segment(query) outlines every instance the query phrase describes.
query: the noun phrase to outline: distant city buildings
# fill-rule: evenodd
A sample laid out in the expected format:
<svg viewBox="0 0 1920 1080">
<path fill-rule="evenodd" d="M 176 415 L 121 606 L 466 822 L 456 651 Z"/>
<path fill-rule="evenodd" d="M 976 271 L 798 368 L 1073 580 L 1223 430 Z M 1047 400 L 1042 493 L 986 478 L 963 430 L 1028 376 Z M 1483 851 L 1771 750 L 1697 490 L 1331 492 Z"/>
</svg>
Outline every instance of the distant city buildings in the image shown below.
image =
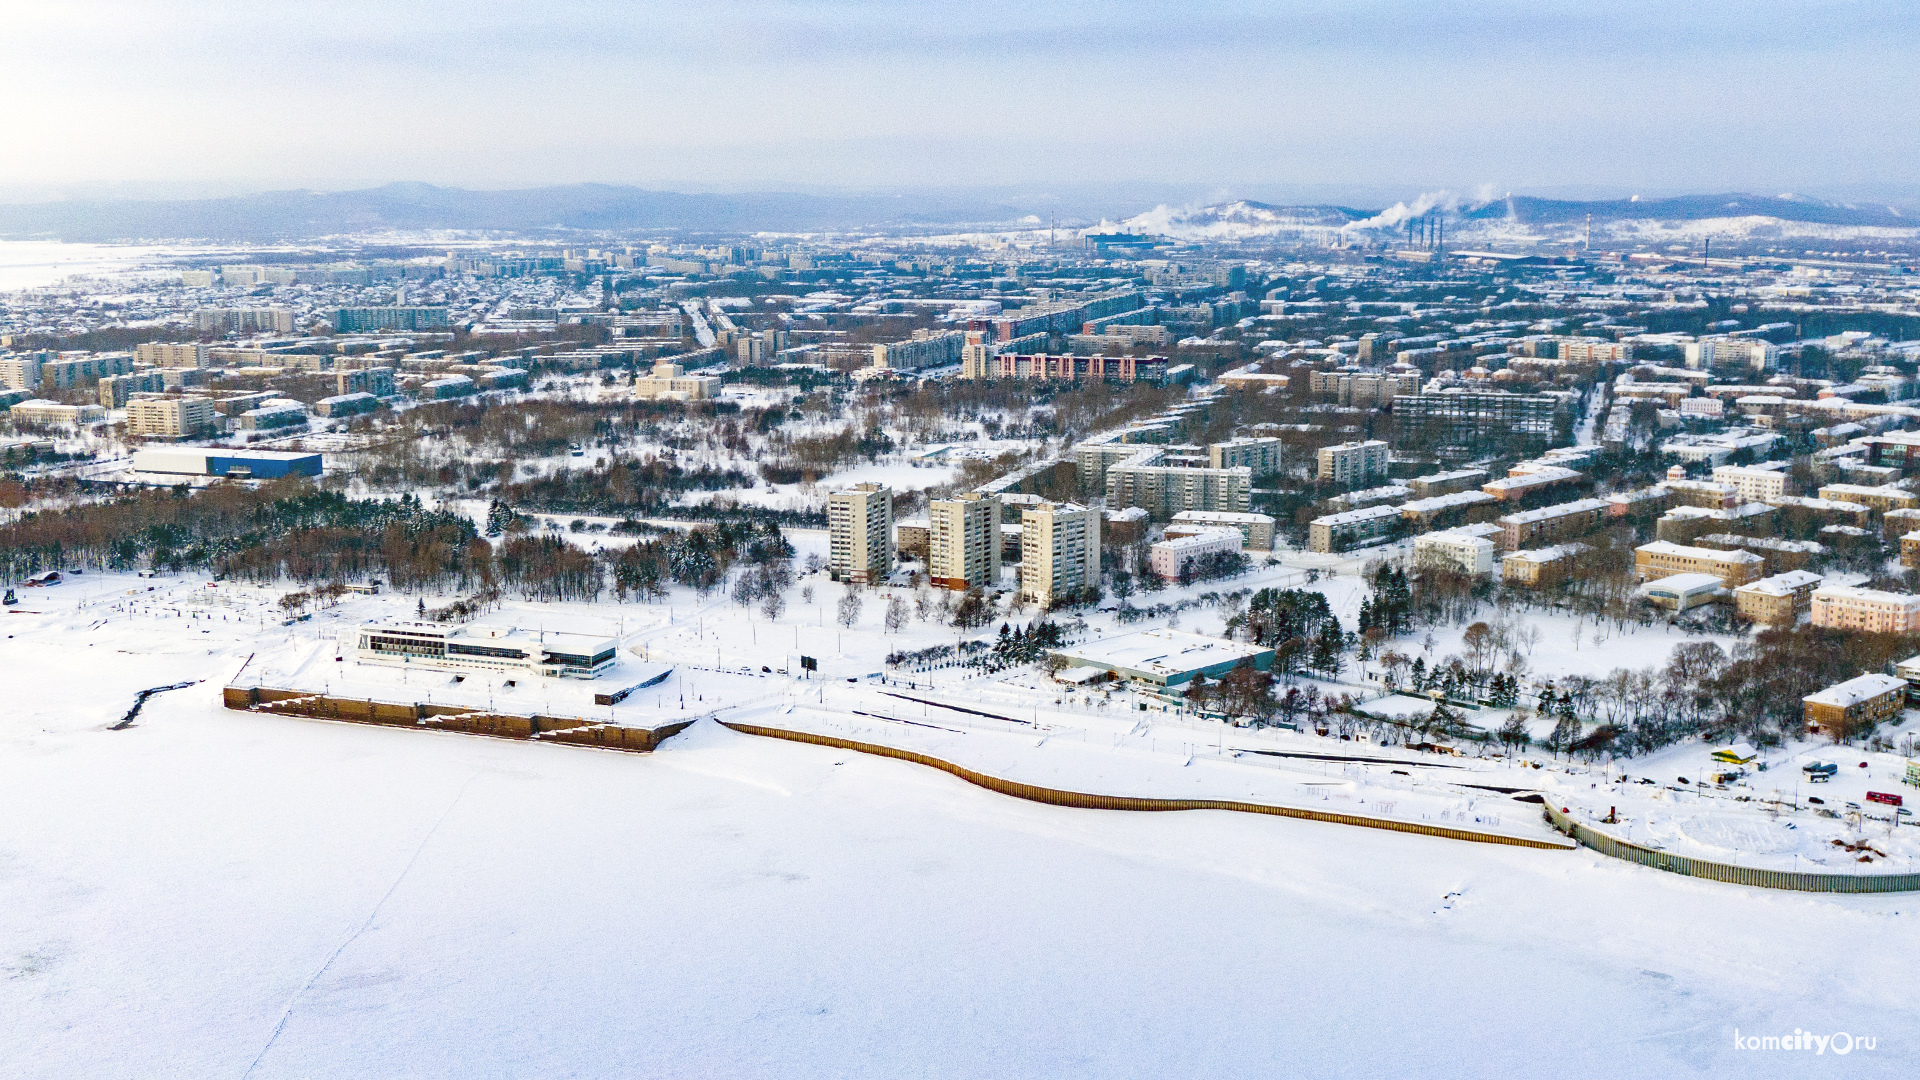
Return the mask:
<svg viewBox="0 0 1920 1080">
<path fill-rule="evenodd" d="M 173 397 L 145 397 L 130 400 L 126 406 L 126 431 L 129 436 L 149 438 L 174 438 L 198 436 L 217 430 L 219 419 L 212 401 L 205 398 Z"/>
<path fill-rule="evenodd" d="M 288 334 L 294 331 L 294 313 L 287 307 L 270 306 L 254 308 L 224 308 L 202 309 L 194 312 L 192 324 L 195 332 L 206 334 Z M 198 366 L 185 364 L 174 365 L 170 360 L 170 366 Z"/>
<path fill-rule="evenodd" d="M 1344 487 L 1363 487 L 1375 479 L 1385 477 L 1388 469 L 1389 444 L 1379 439 L 1321 447 L 1317 453 L 1317 479 L 1323 483 L 1329 483 Z"/>
<path fill-rule="evenodd" d="M 160 343 L 150 342 L 136 345 L 134 351 L 135 360 L 139 363 L 160 367 L 185 368 L 199 368 L 208 366 L 208 346 L 196 343 Z"/>
<path fill-rule="evenodd" d="M 1265 437 L 1261 438 L 1240 438 L 1208 446 L 1209 466 L 1214 469 L 1247 468 L 1255 479 L 1276 475 L 1282 468 L 1283 443 L 1277 438 Z"/>
<path fill-rule="evenodd" d="M 335 313 L 334 326 L 337 333 L 369 333 L 383 331 L 414 331 L 444 329 L 449 325 L 449 313 L 446 307 L 367 307 L 363 308 L 341 308 Z"/>
<path fill-rule="evenodd" d="M 1003 353 L 991 356 L 981 352 L 972 366 L 963 367 L 963 377 L 1006 380 L 1032 380 L 1066 383 L 1105 381 L 1124 383 L 1143 381 L 1158 383 L 1166 381 L 1168 362 L 1165 356 L 1137 357 L 1129 355 L 1039 355 L 1019 353 Z"/>
<path fill-rule="evenodd" d="M 719 376 L 688 375 L 678 364 L 664 362 L 654 365 L 651 376 L 637 377 L 633 381 L 632 396 L 639 400 L 662 401 L 693 401 L 710 400 L 719 394 L 723 381 Z"/>
<path fill-rule="evenodd" d="M 919 330 L 908 340 L 873 346 L 872 368 L 915 371 L 928 368 L 949 366 L 960 362 L 966 335 L 960 331 L 934 332 Z"/>
</svg>

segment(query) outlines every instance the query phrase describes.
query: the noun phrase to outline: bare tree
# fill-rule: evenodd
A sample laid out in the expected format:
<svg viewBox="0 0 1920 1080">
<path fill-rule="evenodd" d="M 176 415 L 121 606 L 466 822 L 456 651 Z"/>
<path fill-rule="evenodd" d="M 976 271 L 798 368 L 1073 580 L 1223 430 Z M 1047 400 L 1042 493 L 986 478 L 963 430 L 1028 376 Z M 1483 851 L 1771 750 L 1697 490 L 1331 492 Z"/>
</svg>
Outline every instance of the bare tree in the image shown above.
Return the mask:
<svg viewBox="0 0 1920 1080">
<path fill-rule="evenodd" d="M 762 595 L 760 601 L 760 609 L 763 616 L 770 621 L 775 621 L 783 614 L 786 608 L 786 603 L 783 593 L 777 590 L 767 590 Z"/>
<path fill-rule="evenodd" d="M 848 588 L 839 601 L 837 607 L 837 621 L 843 626 L 850 628 L 858 622 L 863 605 L 862 599 L 856 590 Z"/>
</svg>

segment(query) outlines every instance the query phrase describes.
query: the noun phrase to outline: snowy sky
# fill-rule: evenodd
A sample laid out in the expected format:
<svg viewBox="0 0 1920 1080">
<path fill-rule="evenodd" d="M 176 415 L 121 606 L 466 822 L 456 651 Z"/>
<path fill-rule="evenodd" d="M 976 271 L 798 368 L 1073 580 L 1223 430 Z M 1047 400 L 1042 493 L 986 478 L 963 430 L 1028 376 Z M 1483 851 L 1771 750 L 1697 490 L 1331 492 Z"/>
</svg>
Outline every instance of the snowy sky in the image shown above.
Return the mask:
<svg viewBox="0 0 1920 1080">
<path fill-rule="evenodd" d="M 654 0 L 248 0 L 0 0 L 1 197 L 136 188 L 348 187 L 400 179 L 493 188 L 583 180 L 719 190 L 850 189 L 1150 181 L 1195 184 L 1432 184 L 1534 191 L 1593 184 L 1625 190 L 1818 190 L 1913 180 L 1920 144 L 1908 117 L 1916 97 L 1916 25 L 1899 4 L 1778 0 L 1598 3 L 1551 0 L 1118 3 L 982 0 L 962 5 L 845 0 L 658 2 Z"/>
</svg>

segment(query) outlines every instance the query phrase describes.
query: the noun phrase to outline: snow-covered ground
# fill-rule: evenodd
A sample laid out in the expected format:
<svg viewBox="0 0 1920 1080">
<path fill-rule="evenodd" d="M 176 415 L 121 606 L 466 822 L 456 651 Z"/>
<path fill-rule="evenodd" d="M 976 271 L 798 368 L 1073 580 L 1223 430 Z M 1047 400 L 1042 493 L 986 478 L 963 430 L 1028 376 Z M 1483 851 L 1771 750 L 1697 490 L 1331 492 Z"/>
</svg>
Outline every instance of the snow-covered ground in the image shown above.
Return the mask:
<svg viewBox="0 0 1920 1080">
<path fill-rule="evenodd" d="M 1791 895 L 1686 879 L 1580 851 L 1525 850 L 1245 814 L 1084 812 L 1012 800 L 918 765 L 696 726 L 647 756 L 227 711 L 218 689 L 247 663 L 299 678 L 354 621 L 412 612 L 414 597 L 353 598 L 290 627 L 279 622 L 276 589 L 91 573 L 53 589 L 23 591 L 22 613 L 0 615 L 0 777 L 0 969 L 0 1076 L 641 1076 L 1804 1075 L 1814 1054 L 1734 1050 L 1739 1034 L 1842 1031 L 1878 1040 L 1831 1069 L 1864 1076 L 1911 1074 L 1920 1012 L 1904 993 L 1920 934 L 1916 897 Z M 1127 792 L 1320 801 L 1321 807 L 1547 836 L 1533 807 L 1455 781 L 1576 792 L 1598 773 L 1438 757 L 1289 732 L 1235 731 L 1050 687 L 1034 675 L 969 679 L 952 669 L 914 675 L 911 695 L 1002 714 L 1009 722 L 917 705 L 859 677 L 888 649 L 954 640 L 953 630 L 917 620 L 897 635 L 880 626 L 885 590 L 870 589 L 855 629 L 832 622 L 840 587 L 803 575 L 778 621 L 680 591 L 659 604 L 507 606 L 490 618 L 624 633 L 644 662 L 736 670 L 700 674 L 702 710 L 778 691 L 755 715 L 924 748 L 1019 778 Z M 796 643 L 824 660 L 818 684 L 765 675 Z M 1627 766 L 1673 785 L 1698 745 Z M 206 680 L 151 699 L 132 727 L 111 731 L 140 688 Z M 1252 750 L 1395 758 L 1395 765 L 1283 757 Z M 1224 613 L 1202 606 L 1179 613 L 1188 628 L 1212 628 Z M 1344 619 L 1357 581 L 1324 581 Z M 1188 600 L 1218 583 L 1135 600 Z M 1230 585 L 1285 581 L 1278 567 Z"/>
<path fill-rule="evenodd" d="M 1897 755 L 1808 741 L 1758 754 L 1746 767 L 1715 761 L 1711 755 L 1718 748 L 1691 741 L 1605 770 L 1616 781 L 1624 774 L 1634 779 L 1623 782 L 1582 783 L 1569 776 L 1548 777 L 1555 799 L 1576 810 L 1576 819 L 1612 836 L 1678 855 L 1767 869 L 1850 874 L 1895 874 L 1920 872 L 1920 831 L 1914 816 L 1866 798 L 1869 791 L 1920 802 L 1920 793 L 1903 783 L 1906 761 Z M 1840 768 L 1830 781 L 1812 782 L 1805 765 L 1831 762 Z"/>
</svg>

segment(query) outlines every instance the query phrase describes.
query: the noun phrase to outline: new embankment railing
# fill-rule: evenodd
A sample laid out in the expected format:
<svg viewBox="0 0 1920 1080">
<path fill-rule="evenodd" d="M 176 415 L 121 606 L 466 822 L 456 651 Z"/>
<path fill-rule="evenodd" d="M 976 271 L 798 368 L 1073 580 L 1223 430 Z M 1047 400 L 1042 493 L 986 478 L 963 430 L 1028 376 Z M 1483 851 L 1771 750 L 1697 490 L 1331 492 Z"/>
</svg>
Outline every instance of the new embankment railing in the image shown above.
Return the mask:
<svg viewBox="0 0 1920 1080">
<path fill-rule="evenodd" d="M 720 719 L 721 725 L 741 733 L 838 748 L 907 761 L 934 768 L 998 793 L 1040 803 L 1086 809 L 1138 811 L 1222 810 L 1279 816 L 1484 843 L 1552 850 L 1571 850 L 1572 845 L 1474 830 L 1350 814 L 1232 800 L 1188 799 L 1164 799 L 1087 793 L 1033 785 L 986 774 L 918 751 L 814 733 Z"/>
<path fill-rule="evenodd" d="M 1554 828 L 1602 854 L 1665 871 L 1714 881 L 1783 890 L 1840 893 L 1906 892 L 1920 890 L 1920 873 L 1870 875 L 1772 870 L 1734 865 L 1667 853 L 1615 838 L 1572 819 L 1568 812 L 1549 803 L 1545 805 L 1545 815 Z"/>
</svg>

